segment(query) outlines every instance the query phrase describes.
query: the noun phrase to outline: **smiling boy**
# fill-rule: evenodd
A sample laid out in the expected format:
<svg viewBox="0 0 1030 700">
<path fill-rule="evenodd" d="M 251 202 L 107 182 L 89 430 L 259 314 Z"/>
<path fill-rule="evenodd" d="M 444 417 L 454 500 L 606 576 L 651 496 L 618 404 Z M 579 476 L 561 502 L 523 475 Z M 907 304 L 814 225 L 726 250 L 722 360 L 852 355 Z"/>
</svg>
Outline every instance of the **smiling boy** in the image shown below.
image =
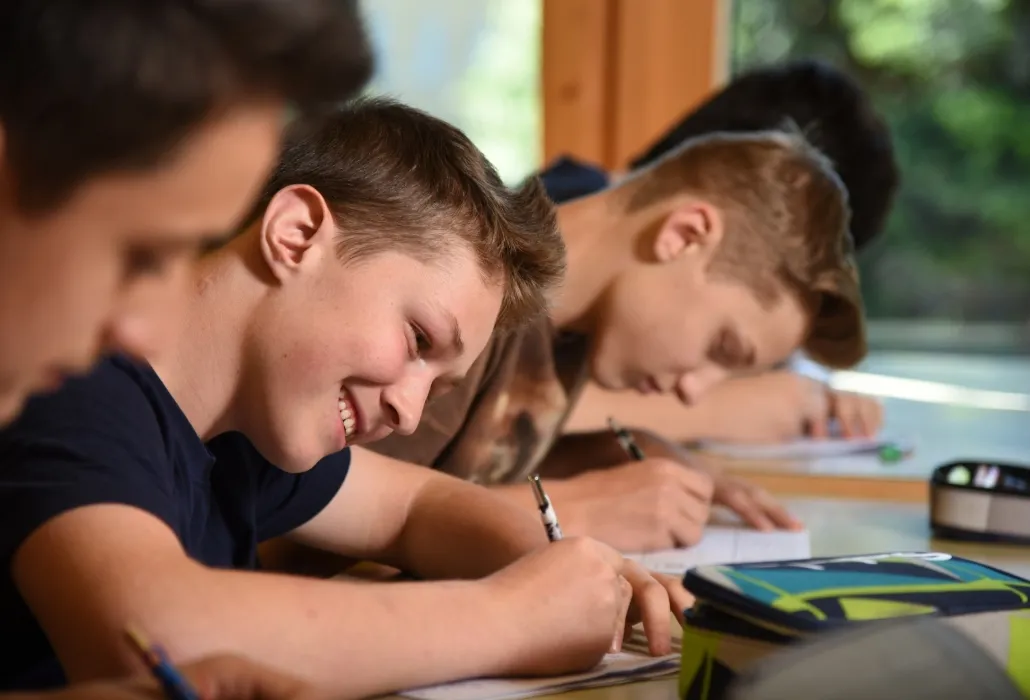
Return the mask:
<svg viewBox="0 0 1030 700">
<path fill-rule="evenodd" d="M 132 663 L 119 639 L 130 621 L 166 645 L 176 662 L 227 649 L 296 674 L 338 697 L 360 697 L 462 677 L 556 672 L 591 667 L 621 634 L 631 600 L 643 618 L 654 653 L 669 650 L 669 593 L 644 571 L 601 543 L 574 537 L 550 546 L 532 513 L 459 479 L 377 455 L 357 446 L 388 434 L 413 432 L 427 397 L 462 379 L 494 333 L 495 323 L 514 330 L 540 315 L 564 268 L 564 251 L 549 201 L 537 181 L 510 192 L 464 134 L 426 115 L 387 101 L 364 101 L 296 128 L 246 230 L 195 266 L 185 317 L 187 333 L 151 364 L 115 357 L 51 397 L 36 399 L 0 440 L 6 483 L 0 494 L 0 558 L 10 565 L 0 583 L 0 634 L 15 651 L 0 660 L 0 685 L 41 687 L 121 673 Z M 454 580 L 377 586 L 257 572 L 257 543 L 279 535 L 340 554 L 393 564 L 424 578 Z"/>
</svg>

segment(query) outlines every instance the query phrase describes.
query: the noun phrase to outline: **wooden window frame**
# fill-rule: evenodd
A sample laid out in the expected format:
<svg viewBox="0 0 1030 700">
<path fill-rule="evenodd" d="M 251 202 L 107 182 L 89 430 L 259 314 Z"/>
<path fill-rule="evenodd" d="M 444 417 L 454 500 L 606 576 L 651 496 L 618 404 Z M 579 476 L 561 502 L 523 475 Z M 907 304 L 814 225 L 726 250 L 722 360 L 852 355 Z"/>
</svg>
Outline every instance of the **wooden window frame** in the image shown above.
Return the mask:
<svg viewBox="0 0 1030 700">
<path fill-rule="evenodd" d="M 727 73 L 730 0 L 543 0 L 542 64 L 543 144 L 545 163 L 560 155 L 570 155 L 615 170 L 623 169 L 629 160 L 725 80 Z"/>
</svg>

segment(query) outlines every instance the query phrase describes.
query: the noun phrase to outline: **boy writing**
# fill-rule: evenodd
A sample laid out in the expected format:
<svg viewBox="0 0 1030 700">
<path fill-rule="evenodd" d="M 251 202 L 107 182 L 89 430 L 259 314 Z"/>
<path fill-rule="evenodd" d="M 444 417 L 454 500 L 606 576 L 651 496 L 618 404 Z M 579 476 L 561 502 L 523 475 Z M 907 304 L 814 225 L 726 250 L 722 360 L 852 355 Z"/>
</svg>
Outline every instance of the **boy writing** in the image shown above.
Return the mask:
<svg viewBox="0 0 1030 700">
<path fill-rule="evenodd" d="M 297 129 L 244 232 L 197 264 L 185 315 L 188 332 L 152 364 L 114 358 L 51 397 L 35 400 L 0 440 L 8 485 L 0 494 L 0 553 L 12 563 L 0 593 L 3 635 L 21 640 L 18 654 L 4 660 L 0 675 L 7 686 L 59 684 L 63 675 L 75 681 L 124 672 L 129 662 L 118 639 L 125 624 L 135 622 L 181 662 L 225 648 L 294 672 L 339 697 L 360 697 L 467 676 L 558 672 L 588 667 L 621 638 L 628 610 L 643 619 L 654 654 L 669 650 L 669 593 L 647 573 L 597 541 L 573 538 L 549 545 L 535 516 L 489 491 L 442 474 L 392 460 L 359 447 L 390 434 L 414 432 L 427 398 L 462 380 L 498 324 L 514 329 L 543 312 L 548 291 L 562 276 L 564 251 L 549 201 L 536 181 L 512 192 L 462 133 L 424 114 L 384 101 L 363 102 Z M 425 579 L 447 578 L 451 581 L 374 586 L 256 572 L 258 542 L 279 535 L 340 554 L 394 564 Z M 686 605 L 684 591 L 672 589 L 677 610 Z"/>
<path fill-rule="evenodd" d="M 851 218 L 849 227 L 858 254 L 880 236 L 897 189 L 899 176 L 889 129 L 860 85 L 841 70 L 817 61 L 805 60 L 756 68 L 739 75 L 661 136 L 652 146 L 631 162 L 631 169 L 645 168 L 691 138 L 717 132 L 740 132 L 782 128 L 789 123 L 796 124 L 833 165 L 847 191 Z M 713 440 L 757 442 L 786 440 L 804 435 L 827 436 L 831 420 L 843 436 L 864 437 L 874 435 L 882 425 L 882 406 L 873 398 L 831 389 L 824 383 L 827 372 L 808 363 L 792 362 L 790 368 L 723 379 L 721 373 L 691 378 L 679 396 L 638 395 L 634 392 L 611 393 L 587 386 L 565 428 L 575 433 L 604 428 L 609 415 L 625 421 L 647 413 L 649 427 L 679 441 Z M 598 192 L 609 184 L 606 172 L 565 157 L 541 174 L 556 203 Z"/>
</svg>

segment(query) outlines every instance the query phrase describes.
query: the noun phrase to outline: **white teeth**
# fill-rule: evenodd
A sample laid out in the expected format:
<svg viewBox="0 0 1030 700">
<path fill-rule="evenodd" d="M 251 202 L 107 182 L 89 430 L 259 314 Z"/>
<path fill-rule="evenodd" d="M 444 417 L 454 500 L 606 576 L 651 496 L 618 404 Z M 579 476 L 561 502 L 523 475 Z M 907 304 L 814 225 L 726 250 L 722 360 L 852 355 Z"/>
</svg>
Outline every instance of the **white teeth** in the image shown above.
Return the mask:
<svg viewBox="0 0 1030 700">
<path fill-rule="evenodd" d="M 338 401 L 339 414 L 344 426 L 346 437 L 352 438 L 356 423 L 351 409 L 346 400 L 341 397 Z"/>
</svg>

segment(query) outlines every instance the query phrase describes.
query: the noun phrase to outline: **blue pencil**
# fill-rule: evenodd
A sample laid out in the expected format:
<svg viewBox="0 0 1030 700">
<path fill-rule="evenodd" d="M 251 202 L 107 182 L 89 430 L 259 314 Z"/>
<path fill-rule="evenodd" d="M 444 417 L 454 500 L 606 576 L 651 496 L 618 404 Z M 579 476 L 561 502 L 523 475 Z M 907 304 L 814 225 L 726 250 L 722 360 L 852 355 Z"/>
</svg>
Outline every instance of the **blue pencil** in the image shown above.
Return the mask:
<svg viewBox="0 0 1030 700">
<path fill-rule="evenodd" d="M 126 634 L 132 645 L 140 654 L 143 661 L 161 685 L 168 700 L 200 700 L 200 695 L 189 683 L 168 659 L 165 653 L 160 647 L 150 644 L 139 630 L 131 627 L 126 630 Z"/>
</svg>

